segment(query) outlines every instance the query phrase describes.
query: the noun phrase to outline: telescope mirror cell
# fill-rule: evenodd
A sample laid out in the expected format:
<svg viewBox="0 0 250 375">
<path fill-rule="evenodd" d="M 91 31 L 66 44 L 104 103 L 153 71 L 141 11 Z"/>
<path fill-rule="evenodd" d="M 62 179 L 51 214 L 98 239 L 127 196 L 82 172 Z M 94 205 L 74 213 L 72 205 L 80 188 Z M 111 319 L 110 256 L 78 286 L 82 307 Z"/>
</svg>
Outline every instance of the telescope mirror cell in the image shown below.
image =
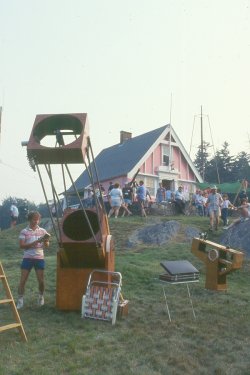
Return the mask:
<svg viewBox="0 0 250 375">
<path fill-rule="evenodd" d="M 84 241 L 88 240 L 93 237 L 90 227 L 86 218 L 84 214 L 83 210 L 76 210 L 68 215 L 65 219 L 63 223 L 62 229 L 65 235 L 70 239 L 76 241 Z M 94 234 L 96 235 L 100 229 L 99 226 L 98 216 L 94 211 L 86 210 L 87 217 L 89 221 Z"/>
</svg>

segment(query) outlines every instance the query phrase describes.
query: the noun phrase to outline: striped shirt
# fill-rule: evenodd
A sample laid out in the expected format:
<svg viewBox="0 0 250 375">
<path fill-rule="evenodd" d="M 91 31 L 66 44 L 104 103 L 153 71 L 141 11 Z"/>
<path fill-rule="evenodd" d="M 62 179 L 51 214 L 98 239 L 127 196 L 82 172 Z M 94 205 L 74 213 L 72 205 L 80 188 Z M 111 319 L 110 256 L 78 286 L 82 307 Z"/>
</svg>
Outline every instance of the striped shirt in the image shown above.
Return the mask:
<svg viewBox="0 0 250 375">
<path fill-rule="evenodd" d="M 20 240 L 24 240 L 26 245 L 27 244 L 31 243 L 37 240 L 45 234 L 48 232 L 44 229 L 39 227 L 39 226 L 34 230 L 32 229 L 28 226 L 20 232 L 19 239 Z M 26 250 L 24 250 L 24 253 L 23 258 L 42 259 L 44 259 L 44 252 L 42 247 L 42 243 L 38 243 L 32 248 L 30 248 Z"/>
</svg>

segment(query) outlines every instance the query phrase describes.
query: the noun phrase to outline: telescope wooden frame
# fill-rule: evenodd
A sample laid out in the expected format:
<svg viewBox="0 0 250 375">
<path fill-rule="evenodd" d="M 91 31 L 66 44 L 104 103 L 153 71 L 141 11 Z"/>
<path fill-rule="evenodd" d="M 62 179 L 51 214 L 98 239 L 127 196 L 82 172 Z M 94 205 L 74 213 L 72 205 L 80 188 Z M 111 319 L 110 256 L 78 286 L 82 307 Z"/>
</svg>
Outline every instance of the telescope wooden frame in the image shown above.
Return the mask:
<svg viewBox="0 0 250 375">
<path fill-rule="evenodd" d="M 104 271 L 113 272 L 115 263 L 115 250 L 113 237 L 110 233 L 109 224 L 106 212 L 100 206 L 98 210 L 88 209 L 84 210 L 93 230 L 93 234 L 90 230 L 86 219 L 81 209 L 66 209 L 60 223 L 61 239 L 60 247 L 57 253 L 57 270 L 56 307 L 61 310 L 76 311 L 81 309 L 82 296 L 85 294 L 89 276 L 93 269 L 98 269 Z M 101 281 L 108 282 L 110 277 L 109 273 L 103 273 Z"/>
<path fill-rule="evenodd" d="M 70 311 L 77 311 L 81 309 L 81 304 L 82 296 L 85 294 L 90 274 L 93 271 L 94 267 L 80 267 L 72 267 L 69 262 L 67 265 L 68 259 L 67 254 L 63 248 L 59 248 L 57 254 L 57 275 L 56 282 L 57 286 L 56 291 L 56 307 L 61 310 Z M 111 235 L 107 235 L 105 241 L 101 244 L 105 256 L 104 261 L 104 265 L 100 268 L 101 270 L 114 271 L 115 262 L 114 261 L 114 243 Z M 103 274 L 101 281 L 108 282 L 109 281 L 109 275 Z M 70 252 L 74 253 L 74 247 Z"/>
<path fill-rule="evenodd" d="M 243 263 L 244 253 L 240 251 L 236 250 L 230 248 L 204 239 L 197 238 L 193 238 L 191 249 L 192 253 L 205 263 L 206 269 L 206 277 L 205 288 L 210 290 L 223 291 L 227 290 L 227 280 L 226 278 L 228 274 L 241 268 Z"/>
<path fill-rule="evenodd" d="M 57 216 L 57 229 L 54 225 L 54 231 L 58 230 L 59 235 L 57 239 L 59 249 L 57 255 L 56 307 L 62 310 L 80 310 L 82 297 L 85 292 L 89 276 L 93 269 L 99 269 L 107 271 L 114 271 L 114 242 L 110 233 L 108 220 L 103 200 L 95 199 L 95 209 L 85 209 L 81 203 L 81 199 L 78 194 L 80 209 L 65 209 L 61 221 Z M 89 136 L 89 129 L 87 113 L 72 113 L 70 114 L 42 114 L 36 116 L 29 140 L 23 143 L 27 146 L 27 156 L 31 167 L 35 170 L 37 168 L 49 211 L 49 205 L 41 175 L 38 168 L 38 164 L 44 164 L 53 189 L 54 202 L 56 206 L 56 193 L 49 164 L 57 164 L 62 165 L 83 163 L 88 170 L 91 185 L 94 191 L 94 177 L 98 180 L 97 172 L 95 168 L 94 159 Z M 63 178 L 65 185 L 64 171 L 62 167 Z"/>
<path fill-rule="evenodd" d="M 41 164 L 68 164 L 83 163 L 87 150 L 89 131 L 89 127 L 87 115 L 86 113 L 73 113 L 71 114 L 54 114 L 38 115 L 37 114 L 27 146 L 27 155 L 30 163 Z M 57 141 L 55 147 L 48 147 L 41 144 L 46 136 L 53 136 Z M 74 141 L 64 145 L 64 135 L 66 138 L 70 133 L 75 137 Z"/>
</svg>

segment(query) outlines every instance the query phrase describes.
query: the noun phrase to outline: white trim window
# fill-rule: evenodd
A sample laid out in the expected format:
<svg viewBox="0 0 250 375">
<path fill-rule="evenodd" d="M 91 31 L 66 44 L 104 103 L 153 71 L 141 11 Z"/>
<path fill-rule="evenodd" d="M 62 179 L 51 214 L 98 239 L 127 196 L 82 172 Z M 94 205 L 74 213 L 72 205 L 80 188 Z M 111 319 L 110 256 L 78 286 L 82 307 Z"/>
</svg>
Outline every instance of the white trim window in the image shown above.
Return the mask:
<svg viewBox="0 0 250 375">
<path fill-rule="evenodd" d="M 162 145 L 162 165 L 167 166 L 169 166 L 170 162 L 169 146 L 165 145 Z"/>
</svg>

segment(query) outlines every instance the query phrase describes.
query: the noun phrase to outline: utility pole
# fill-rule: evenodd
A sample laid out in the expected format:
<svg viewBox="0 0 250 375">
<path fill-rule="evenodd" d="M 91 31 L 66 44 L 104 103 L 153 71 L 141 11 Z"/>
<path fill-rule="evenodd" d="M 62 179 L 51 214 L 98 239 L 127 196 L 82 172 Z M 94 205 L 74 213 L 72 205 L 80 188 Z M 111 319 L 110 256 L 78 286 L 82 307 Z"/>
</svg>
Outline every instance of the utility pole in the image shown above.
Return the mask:
<svg viewBox="0 0 250 375">
<path fill-rule="evenodd" d="M 0 145 L 1 143 L 1 125 L 2 111 L 2 106 L 0 106 Z"/>
<path fill-rule="evenodd" d="M 172 121 L 172 94 L 171 92 L 170 105 L 170 121 L 169 126 L 170 124 L 169 137 L 169 167 L 172 168 L 172 156 L 171 143 L 172 131 L 171 133 Z"/>
<path fill-rule="evenodd" d="M 202 177 L 204 182 L 205 171 L 204 160 L 204 150 L 203 133 L 203 120 L 202 109 L 202 105 L 201 108 L 201 157 L 202 173 Z"/>
</svg>

